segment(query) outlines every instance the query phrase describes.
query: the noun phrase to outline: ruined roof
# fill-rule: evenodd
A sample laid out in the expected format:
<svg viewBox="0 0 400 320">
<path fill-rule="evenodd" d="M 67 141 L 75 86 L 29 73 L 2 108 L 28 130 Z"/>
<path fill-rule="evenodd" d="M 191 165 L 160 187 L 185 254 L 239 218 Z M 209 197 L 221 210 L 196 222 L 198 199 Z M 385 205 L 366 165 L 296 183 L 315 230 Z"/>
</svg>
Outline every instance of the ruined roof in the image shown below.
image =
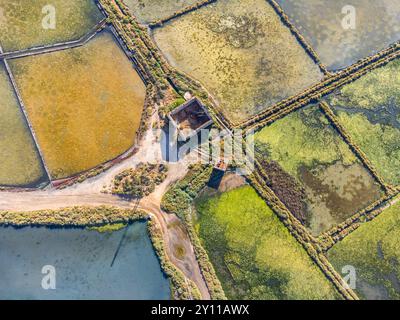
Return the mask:
<svg viewBox="0 0 400 320">
<path fill-rule="evenodd" d="M 213 121 L 210 115 L 205 107 L 198 98 L 194 97 L 171 112 L 168 117 L 177 128 L 182 139 L 186 140 L 196 134 L 202 129 L 207 127 L 213 123 Z"/>
</svg>

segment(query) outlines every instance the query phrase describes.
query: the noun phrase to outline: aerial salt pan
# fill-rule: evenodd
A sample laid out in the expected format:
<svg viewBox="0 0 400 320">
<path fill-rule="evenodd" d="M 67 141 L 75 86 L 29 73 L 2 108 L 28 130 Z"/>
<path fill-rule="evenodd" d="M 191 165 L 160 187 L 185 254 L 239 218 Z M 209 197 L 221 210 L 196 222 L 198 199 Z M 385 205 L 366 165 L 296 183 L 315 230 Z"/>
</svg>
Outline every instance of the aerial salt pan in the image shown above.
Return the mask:
<svg viewBox="0 0 400 320">
<path fill-rule="evenodd" d="M 70 0 L 66 1 L 62 0 L 0 0 L 0 42 L 5 52 L 12 51 L 21 50 L 33 47 L 48 45 L 74 40 L 77 40 L 86 34 L 100 21 L 104 18 L 100 11 L 97 7 L 94 0 Z M 44 28 L 42 20 L 46 18 L 46 14 L 53 14 L 54 22 L 54 28 Z"/>
<path fill-rule="evenodd" d="M 346 67 L 366 57 L 386 48 L 393 43 L 400 40 L 400 2 L 396 0 L 322 0 L 276 0 L 290 19 L 315 50 L 324 64 L 333 71 Z M 354 13 L 354 28 L 348 24 L 343 26 L 342 22 L 346 15 Z"/>
<path fill-rule="evenodd" d="M 145 86 L 132 64 L 109 31 L 103 31 L 83 47 L 52 53 L 11 60 L 10 64 L 31 122 L 34 128 L 52 179 L 55 180 L 69 177 L 88 170 L 117 157 L 134 146 L 137 132 L 140 124 L 146 92 Z"/>
<path fill-rule="evenodd" d="M 298 93 L 321 80 L 323 76 L 319 68 L 284 24 L 271 6 L 264 0 L 219 0 L 214 4 L 210 4 L 192 12 L 179 17 L 152 31 L 156 43 L 172 65 L 202 83 L 217 101 L 222 112 L 233 122 L 240 122 L 282 100 Z"/>
<path fill-rule="evenodd" d="M 35 187 L 42 183 L 46 183 L 47 179 L 41 160 L 30 132 L 22 112 L 3 63 L 1 61 L 0 66 L 0 128 L 0 186 L 11 187 Z"/>
</svg>

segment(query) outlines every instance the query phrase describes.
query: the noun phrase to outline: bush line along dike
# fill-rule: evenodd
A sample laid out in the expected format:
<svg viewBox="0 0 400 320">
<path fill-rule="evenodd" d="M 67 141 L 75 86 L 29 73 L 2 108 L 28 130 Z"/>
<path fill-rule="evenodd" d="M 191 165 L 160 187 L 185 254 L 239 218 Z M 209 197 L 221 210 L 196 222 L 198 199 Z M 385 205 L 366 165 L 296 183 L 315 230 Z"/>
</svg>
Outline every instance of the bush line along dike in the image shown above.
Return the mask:
<svg viewBox="0 0 400 320">
<path fill-rule="evenodd" d="M 175 93 L 177 88 L 181 91 L 176 94 L 183 95 L 186 91 L 190 91 L 195 95 L 199 97 L 208 109 L 216 123 L 224 128 L 232 128 L 231 122 L 223 116 L 220 110 L 215 107 L 216 103 L 212 97 L 203 86 L 186 75 L 172 68 L 159 51 L 158 47 L 154 43 L 151 39 L 148 33 L 148 29 L 140 25 L 123 2 L 116 0 L 98 0 L 98 4 L 107 17 L 109 22 L 112 23 L 120 37 L 127 47 L 135 56 L 149 78 L 152 85 L 157 88 L 157 94 L 161 96 L 160 92 L 172 87 Z"/>
<path fill-rule="evenodd" d="M 290 20 L 288 16 L 281 7 L 275 0 L 265 0 L 270 4 L 281 19 L 284 25 L 285 25 L 290 29 L 291 33 L 295 36 L 297 40 L 303 48 L 309 55 L 318 66 L 322 72 L 326 75 L 331 75 L 331 72 L 328 71 L 326 67 L 321 61 L 317 53 L 304 37 L 298 29 Z"/>
<path fill-rule="evenodd" d="M 182 9 L 174 13 L 170 16 L 166 18 L 155 21 L 148 24 L 149 28 L 154 29 L 160 27 L 161 27 L 166 23 L 171 21 L 184 15 L 197 10 L 207 5 L 217 2 L 217 0 L 203 0 L 191 6 Z"/>
<path fill-rule="evenodd" d="M 316 263 L 328 280 L 332 282 L 338 291 L 345 299 L 352 300 L 357 300 L 359 299 L 355 292 L 349 288 L 345 287 L 341 277 L 327 259 L 320 241 L 313 236 L 300 222 L 283 203 L 276 195 L 272 189 L 268 186 L 266 182 L 269 178 L 259 162 L 254 158 L 255 169 L 252 174 L 246 177 L 249 182 L 258 193 L 260 196 L 273 210 L 292 235 L 303 247 L 312 260 Z"/>
<path fill-rule="evenodd" d="M 326 117 L 353 152 L 371 174 L 374 178 L 381 186 L 384 190 L 386 194 L 391 194 L 394 190 L 390 189 L 381 176 L 378 173 L 370 161 L 364 153 L 359 147 L 353 140 L 351 136 L 347 133 L 345 129 L 339 122 L 327 102 L 323 101 L 319 105 L 321 110 Z"/>
<path fill-rule="evenodd" d="M 247 177 L 250 183 L 258 193 L 274 211 L 292 235 L 301 245 L 327 278 L 335 287 L 344 299 L 351 300 L 360 300 L 354 291 L 344 285 L 342 278 L 333 267 L 327 259 L 318 242 L 291 213 L 269 187 L 265 183 L 264 178 L 257 172 L 259 168 L 252 175 Z"/>
<path fill-rule="evenodd" d="M 326 78 L 319 83 L 305 90 L 301 93 L 280 102 L 257 115 L 241 123 L 233 125 L 237 128 L 248 129 L 252 129 L 256 130 L 266 125 L 271 123 L 289 113 L 300 108 L 317 101 L 323 97 L 331 93 L 337 89 L 359 78 L 372 70 L 383 66 L 400 56 L 400 42 L 398 42 L 393 45 L 372 56 L 363 59 L 351 66 L 341 71 Z"/>
</svg>

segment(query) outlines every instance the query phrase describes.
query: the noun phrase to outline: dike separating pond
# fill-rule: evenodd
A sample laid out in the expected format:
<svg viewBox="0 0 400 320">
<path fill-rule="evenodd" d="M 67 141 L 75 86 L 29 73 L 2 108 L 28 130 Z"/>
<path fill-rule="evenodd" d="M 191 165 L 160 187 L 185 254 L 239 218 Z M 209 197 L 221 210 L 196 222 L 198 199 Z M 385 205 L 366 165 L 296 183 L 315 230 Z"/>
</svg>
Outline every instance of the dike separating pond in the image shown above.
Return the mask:
<svg viewBox="0 0 400 320">
<path fill-rule="evenodd" d="M 349 67 L 339 72 L 327 77 L 322 81 L 315 85 L 305 90 L 297 95 L 284 100 L 253 117 L 241 123 L 234 124 L 234 128 L 240 128 L 246 130 L 252 129 L 256 130 L 279 119 L 293 111 L 308 105 L 308 104 L 317 102 L 323 97 L 329 94 L 343 86 L 356 80 L 370 71 L 383 66 L 391 61 L 400 57 L 400 41 L 372 56 L 363 59 Z"/>
<path fill-rule="evenodd" d="M 65 50 L 79 47 L 84 45 L 97 35 L 97 33 L 103 30 L 106 25 L 106 19 L 101 20 L 89 33 L 85 35 L 81 38 L 77 40 L 54 44 L 55 45 L 42 46 L 11 52 L 5 52 L 0 53 L 0 60 L 13 59 L 50 53 Z"/>
</svg>

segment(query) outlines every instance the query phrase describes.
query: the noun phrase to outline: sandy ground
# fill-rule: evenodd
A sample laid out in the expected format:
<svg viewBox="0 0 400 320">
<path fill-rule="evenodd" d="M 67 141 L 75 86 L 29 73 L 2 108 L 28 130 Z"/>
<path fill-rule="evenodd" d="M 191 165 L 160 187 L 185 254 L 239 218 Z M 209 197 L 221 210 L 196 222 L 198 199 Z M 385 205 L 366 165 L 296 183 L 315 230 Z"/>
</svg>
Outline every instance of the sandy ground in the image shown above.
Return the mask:
<svg viewBox="0 0 400 320">
<path fill-rule="evenodd" d="M 137 154 L 96 177 L 89 179 L 83 183 L 72 186 L 62 190 L 56 190 L 50 187 L 45 190 L 21 193 L 9 192 L 0 192 L 0 210 L 21 211 L 31 211 L 45 209 L 56 209 L 74 206 L 87 205 L 91 206 L 110 205 L 123 208 L 133 207 L 134 203 L 109 194 L 102 193 L 105 187 L 109 186 L 114 176 L 125 169 L 134 167 L 141 162 L 152 162 L 161 160 L 161 146 L 150 129 L 141 143 Z M 156 218 L 161 226 L 163 233 L 168 255 L 172 262 L 190 279 L 197 285 L 204 299 L 210 299 L 209 293 L 193 251 L 192 245 L 185 229 L 180 220 L 174 215 L 167 214 L 161 210 L 160 203 L 163 195 L 171 184 L 184 177 L 188 170 L 188 158 L 176 163 L 168 164 L 169 169 L 167 179 L 157 187 L 154 193 L 140 201 L 139 208 L 146 211 Z M 157 120 L 155 114 L 153 120 Z"/>
</svg>

